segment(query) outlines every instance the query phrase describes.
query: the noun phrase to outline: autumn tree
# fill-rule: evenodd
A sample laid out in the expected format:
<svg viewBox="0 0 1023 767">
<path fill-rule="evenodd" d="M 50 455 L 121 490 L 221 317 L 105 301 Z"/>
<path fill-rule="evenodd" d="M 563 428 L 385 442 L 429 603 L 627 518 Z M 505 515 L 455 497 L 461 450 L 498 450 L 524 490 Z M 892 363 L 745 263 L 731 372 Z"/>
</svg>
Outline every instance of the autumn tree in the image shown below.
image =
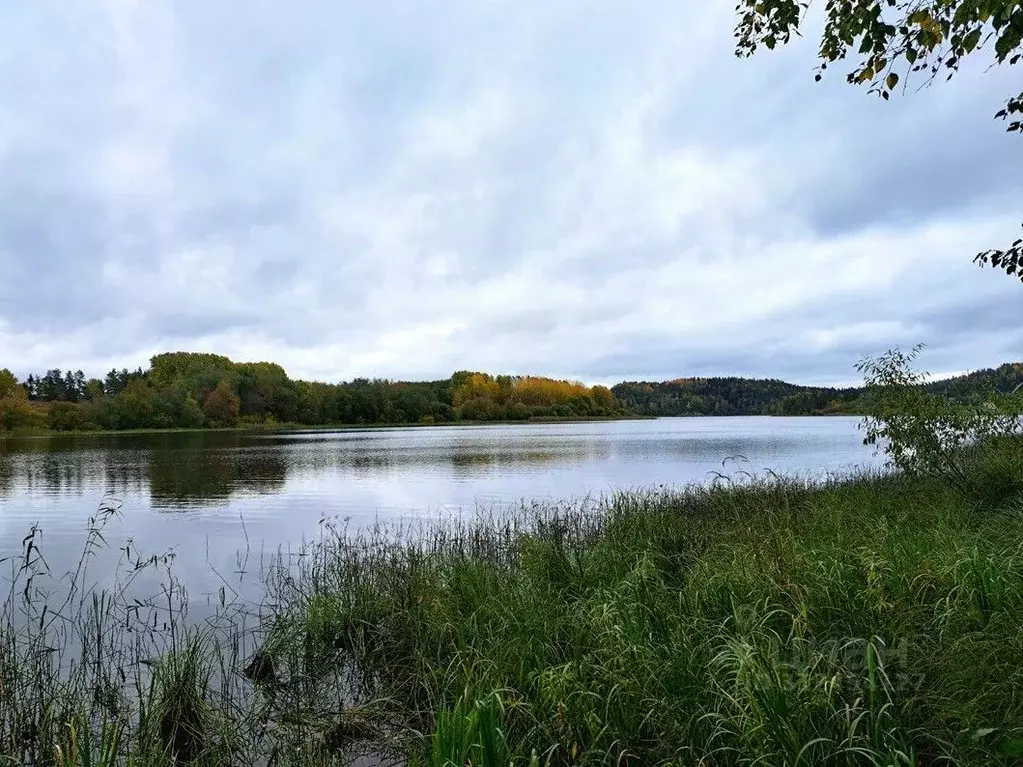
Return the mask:
<svg viewBox="0 0 1023 767">
<path fill-rule="evenodd" d="M 32 418 L 32 412 L 28 402 L 28 394 L 24 386 L 20 383 L 9 369 L 0 369 L 0 430 L 8 430 L 28 425 Z"/>
<path fill-rule="evenodd" d="M 865 86 L 885 100 L 914 74 L 928 83 L 942 75 L 951 80 L 965 57 L 991 51 L 995 63 L 1015 66 L 1023 55 L 1023 4 L 1018 0 L 826 0 L 824 7 L 825 21 L 818 54 L 820 62 L 815 79 L 820 80 L 829 66 L 853 54 L 858 60 L 846 74 L 847 82 Z M 739 0 L 737 5 L 736 54 L 749 57 L 761 46 L 772 49 L 799 34 L 810 5 L 809 0 Z M 987 250 L 976 255 L 975 262 L 1001 269 L 1023 280 L 1023 239 L 1016 239 L 1008 248 Z M 1009 132 L 1023 132 L 1023 91 L 1009 99 L 994 117 L 1005 121 Z"/>
<path fill-rule="evenodd" d="M 549 407 L 561 404 L 567 404 L 573 397 L 586 396 L 589 392 L 588 388 L 582 383 L 556 380 L 533 376 L 519 378 L 514 388 L 513 399 L 528 406 L 541 407 Z"/>
<path fill-rule="evenodd" d="M 465 377 L 453 376 L 452 399 L 454 406 L 459 407 L 473 400 L 486 400 L 492 402 L 497 399 L 501 391 L 501 387 L 493 377 L 484 373 L 472 373 Z"/>
<path fill-rule="evenodd" d="M 232 390 L 226 379 L 222 379 L 213 390 L 206 395 L 203 402 L 203 413 L 214 423 L 220 425 L 230 425 L 236 422 L 239 416 L 241 403 L 239 398 Z"/>
<path fill-rule="evenodd" d="M 17 379 L 9 369 L 0 369 L 0 398 L 3 398 L 15 395 L 18 389 L 24 391 L 24 387 L 19 383 Z"/>
<path fill-rule="evenodd" d="M 614 410 L 616 406 L 615 397 L 609 387 L 597 385 L 592 387 L 590 391 L 590 395 L 594 401 L 598 408 L 610 412 Z"/>
<path fill-rule="evenodd" d="M 535 416 L 579 416 L 610 415 L 620 411 L 620 406 L 611 390 L 600 386 L 590 388 L 579 382 L 553 379 L 539 376 L 493 376 L 483 373 L 459 371 L 451 379 L 452 403 L 466 420 L 481 420 L 502 419 L 520 420 Z"/>
</svg>

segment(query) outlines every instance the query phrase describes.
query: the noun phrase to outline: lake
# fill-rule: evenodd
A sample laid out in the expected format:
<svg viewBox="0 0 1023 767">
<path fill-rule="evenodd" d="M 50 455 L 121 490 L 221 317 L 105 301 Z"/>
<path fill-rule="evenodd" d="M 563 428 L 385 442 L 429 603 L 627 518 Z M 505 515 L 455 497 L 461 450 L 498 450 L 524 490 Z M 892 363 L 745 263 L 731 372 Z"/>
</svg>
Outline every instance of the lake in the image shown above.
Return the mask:
<svg viewBox="0 0 1023 767">
<path fill-rule="evenodd" d="M 86 522 L 109 492 L 121 502 L 122 513 L 107 538 L 112 547 L 131 539 L 136 549 L 153 552 L 174 550 L 176 571 L 194 600 L 203 599 L 218 588 L 209 574 L 211 565 L 227 580 L 262 557 L 315 536 L 324 517 L 347 518 L 349 529 L 372 525 L 376 520 L 421 519 L 484 508 L 498 509 L 537 499 L 564 500 L 618 490 L 711 481 L 717 472 L 734 475 L 739 471 L 820 476 L 879 464 L 852 417 L 727 417 L 549 424 L 429 427 L 271 433 L 211 432 L 0 439 L 0 554 L 16 553 L 33 523 L 42 528 L 42 549 L 52 570 L 64 571 L 80 553 Z M 240 550 L 249 551 L 248 561 L 238 559 Z"/>
</svg>

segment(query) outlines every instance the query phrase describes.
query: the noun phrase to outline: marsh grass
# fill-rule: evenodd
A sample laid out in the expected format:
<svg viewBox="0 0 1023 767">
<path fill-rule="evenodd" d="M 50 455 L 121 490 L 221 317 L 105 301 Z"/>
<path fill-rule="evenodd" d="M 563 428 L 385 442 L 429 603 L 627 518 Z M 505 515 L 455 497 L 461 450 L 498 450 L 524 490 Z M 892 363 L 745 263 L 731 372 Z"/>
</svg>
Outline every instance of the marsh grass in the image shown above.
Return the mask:
<svg viewBox="0 0 1023 767">
<path fill-rule="evenodd" d="M 39 552 L 37 531 L 28 536 L 14 567 L 0 631 L 0 750 L 11 764 L 344 764 L 365 753 L 414 765 L 840 765 L 1015 764 L 1023 753 L 1023 459 L 1019 441 L 1007 440 L 963 460 L 973 481 L 961 487 L 933 477 L 878 474 L 810 482 L 733 472 L 706 487 L 625 492 L 573 503 L 525 505 L 518 510 L 354 531 L 328 522 L 297 558 L 280 557 L 264 574 L 264 604 L 236 605 L 223 596 L 213 619 L 191 620 L 168 558 L 123 552 L 118 577 L 104 588 L 89 583 L 88 563 L 102 552 L 113 503 L 91 520 L 84 558 L 68 577 L 55 577 Z M 164 586 L 142 599 L 137 580 L 154 576 Z"/>
</svg>

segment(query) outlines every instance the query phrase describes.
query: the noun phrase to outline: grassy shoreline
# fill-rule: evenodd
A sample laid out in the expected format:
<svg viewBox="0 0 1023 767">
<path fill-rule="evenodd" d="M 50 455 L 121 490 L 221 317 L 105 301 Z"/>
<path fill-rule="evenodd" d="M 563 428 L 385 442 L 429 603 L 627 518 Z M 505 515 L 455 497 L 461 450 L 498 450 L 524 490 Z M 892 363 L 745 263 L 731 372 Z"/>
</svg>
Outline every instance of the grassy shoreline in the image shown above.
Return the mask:
<svg viewBox="0 0 1023 767">
<path fill-rule="evenodd" d="M 863 474 L 818 485 L 773 478 L 710 487 L 621 493 L 593 502 L 530 505 L 503 517 L 451 518 L 434 526 L 349 531 L 328 526 L 297 564 L 281 562 L 266 573 L 267 601 L 257 609 L 224 602 L 215 619 L 188 628 L 172 607 L 173 583 L 155 602 L 140 607 L 115 586 L 76 594 L 76 609 L 18 611 L 44 577 L 28 568 L 12 584 L 0 629 L 0 755 L 43 764 L 60 749 L 62 765 L 171 763 L 218 764 L 340 765 L 364 750 L 415 765 L 839 765 L 1018 764 L 1023 748 L 1023 442 L 1005 439 L 991 460 L 968 463 L 968 490 L 934 478 Z M 75 653 L 62 631 L 70 631 L 82 648 Z"/>
</svg>

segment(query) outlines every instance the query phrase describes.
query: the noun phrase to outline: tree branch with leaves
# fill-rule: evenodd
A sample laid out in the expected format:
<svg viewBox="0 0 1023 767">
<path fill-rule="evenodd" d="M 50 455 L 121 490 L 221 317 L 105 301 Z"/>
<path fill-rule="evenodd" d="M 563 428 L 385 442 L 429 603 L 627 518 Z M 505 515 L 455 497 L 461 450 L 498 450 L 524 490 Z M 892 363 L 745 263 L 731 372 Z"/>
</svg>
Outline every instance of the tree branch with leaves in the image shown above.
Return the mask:
<svg viewBox="0 0 1023 767">
<path fill-rule="evenodd" d="M 815 78 L 819 81 L 830 64 L 855 56 L 859 59 L 845 76 L 849 83 L 868 86 L 870 92 L 888 100 L 895 89 L 916 74 L 924 76 L 926 86 L 942 75 L 951 80 L 965 57 L 993 48 L 995 64 L 1015 66 L 1023 56 L 1023 0 L 825 0 L 825 22 L 818 53 L 820 61 Z M 737 5 L 736 54 L 741 57 L 751 56 L 762 46 L 771 50 L 799 35 L 811 3 L 789 0 L 739 0 Z M 973 260 L 982 266 L 991 265 L 1023 280 L 1023 237 L 1005 249 L 990 249 L 977 254 Z M 1008 132 L 1023 133 L 1023 91 L 1009 99 L 995 117 L 1007 122 Z"/>
</svg>

